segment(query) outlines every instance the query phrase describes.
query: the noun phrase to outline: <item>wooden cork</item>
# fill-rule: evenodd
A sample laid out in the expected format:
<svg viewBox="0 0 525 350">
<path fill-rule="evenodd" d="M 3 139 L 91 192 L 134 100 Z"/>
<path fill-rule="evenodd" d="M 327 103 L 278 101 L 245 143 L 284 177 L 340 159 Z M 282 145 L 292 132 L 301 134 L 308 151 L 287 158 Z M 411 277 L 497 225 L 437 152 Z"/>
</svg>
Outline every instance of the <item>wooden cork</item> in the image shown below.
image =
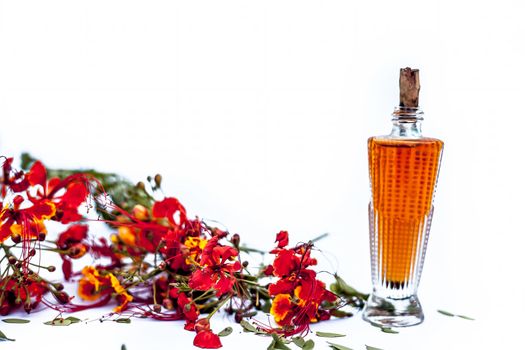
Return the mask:
<svg viewBox="0 0 525 350">
<path fill-rule="evenodd" d="M 400 91 L 400 107 L 418 107 L 419 99 L 420 84 L 419 79 L 419 70 L 408 67 L 400 69 L 400 77 L 399 81 Z"/>
</svg>

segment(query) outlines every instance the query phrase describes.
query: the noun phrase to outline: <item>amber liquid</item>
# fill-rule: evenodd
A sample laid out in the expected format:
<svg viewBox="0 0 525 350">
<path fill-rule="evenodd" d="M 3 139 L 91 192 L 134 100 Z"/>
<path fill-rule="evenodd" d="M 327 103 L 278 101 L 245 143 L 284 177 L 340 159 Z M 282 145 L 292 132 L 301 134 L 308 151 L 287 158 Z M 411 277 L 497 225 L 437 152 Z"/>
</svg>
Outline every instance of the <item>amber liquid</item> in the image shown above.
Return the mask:
<svg viewBox="0 0 525 350">
<path fill-rule="evenodd" d="M 380 283 L 391 288 L 403 288 L 408 285 L 411 277 L 415 275 L 421 250 L 424 245 L 423 239 L 426 222 L 431 214 L 434 191 L 438 174 L 443 142 L 437 139 L 428 138 L 408 139 L 393 139 L 377 137 L 373 137 L 368 140 L 370 178 L 372 190 L 372 207 L 374 211 L 374 222 L 377 248 L 377 266 Z"/>
</svg>

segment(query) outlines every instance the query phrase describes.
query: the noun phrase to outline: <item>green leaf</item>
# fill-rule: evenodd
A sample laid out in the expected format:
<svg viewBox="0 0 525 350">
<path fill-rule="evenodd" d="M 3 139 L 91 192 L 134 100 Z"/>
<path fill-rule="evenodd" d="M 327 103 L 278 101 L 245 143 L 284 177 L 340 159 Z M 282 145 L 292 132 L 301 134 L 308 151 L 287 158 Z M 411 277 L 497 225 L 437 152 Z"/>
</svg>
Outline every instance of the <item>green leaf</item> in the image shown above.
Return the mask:
<svg viewBox="0 0 525 350">
<path fill-rule="evenodd" d="M 370 346 L 365 344 L 366 350 L 382 350 L 382 349 Z"/>
<path fill-rule="evenodd" d="M 330 286 L 330 288 L 334 293 L 348 297 L 356 297 L 360 299 L 365 300 L 368 298 L 368 294 L 365 294 L 358 291 L 346 283 L 341 277 L 336 274 L 335 276 L 336 282 Z"/>
<path fill-rule="evenodd" d="M 303 348 L 303 346 L 304 346 L 306 342 L 305 342 L 304 338 L 300 337 L 296 337 L 292 338 L 293 343 L 297 346 L 301 348 Z"/>
<path fill-rule="evenodd" d="M 71 322 L 71 324 L 78 323 L 80 323 L 82 320 L 78 318 L 71 316 L 70 316 L 66 318 L 66 320 L 70 320 Z"/>
<path fill-rule="evenodd" d="M 327 342 L 331 348 L 331 349 L 336 350 L 352 350 L 351 348 L 338 344 L 333 343 L 329 342 Z"/>
<path fill-rule="evenodd" d="M 55 319 L 50 321 L 44 322 L 44 324 L 54 326 L 68 326 L 72 324 L 72 321 L 68 319 L 58 318 Z"/>
<path fill-rule="evenodd" d="M 457 315 L 457 317 L 468 320 L 472 320 L 471 321 L 475 320 L 475 319 L 468 316 L 462 315 Z"/>
<path fill-rule="evenodd" d="M 28 323 L 31 321 L 26 319 L 10 318 L 6 318 L 8 319 L 3 319 L 1 320 L 6 323 L 19 324 L 23 324 Z"/>
<path fill-rule="evenodd" d="M 121 349 L 122 350 L 127 350 L 127 348 L 125 344 L 122 344 Z"/>
<path fill-rule="evenodd" d="M 245 320 L 241 320 L 240 325 L 243 327 L 244 331 L 249 332 L 255 332 L 257 331 L 256 327 L 252 325 L 252 324 Z"/>
<path fill-rule="evenodd" d="M 268 350 L 291 350 L 284 342 L 285 340 L 281 337 L 275 334 L 272 334 L 272 342 L 268 348 Z"/>
<path fill-rule="evenodd" d="M 0 341 L 15 341 L 15 339 L 8 338 L 1 330 L 0 332 Z"/>
<path fill-rule="evenodd" d="M 399 334 L 399 332 L 398 331 L 391 328 L 386 327 L 382 327 L 381 330 L 382 332 L 392 334 Z"/>
<path fill-rule="evenodd" d="M 331 313 L 331 315 L 338 318 L 351 317 L 353 316 L 353 313 L 344 311 L 342 310 L 333 310 L 329 313 Z"/>
<path fill-rule="evenodd" d="M 301 348 L 304 350 L 310 350 L 314 349 L 315 345 L 314 341 L 310 339 L 311 340 L 306 341 L 303 347 Z"/>
<path fill-rule="evenodd" d="M 340 337 L 344 337 L 347 335 L 335 333 L 324 332 L 320 332 L 318 331 L 314 334 L 319 337 L 332 338 Z"/>
<path fill-rule="evenodd" d="M 131 323 L 131 319 L 129 318 L 119 318 L 115 320 L 115 322 L 120 323 L 129 324 Z"/>
<path fill-rule="evenodd" d="M 233 328 L 231 327 L 226 327 L 226 328 L 219 332 L 218 335 L 220 337 L 224 337 L 229 335 L 233 332 Z"/>
<path fill-rule="evenodd" d="M 441 310 L 437 310 L 438 312 L 442 314 L 450 317 L 454 317 L 456 315 L 447 311 Z"/>
</svg>

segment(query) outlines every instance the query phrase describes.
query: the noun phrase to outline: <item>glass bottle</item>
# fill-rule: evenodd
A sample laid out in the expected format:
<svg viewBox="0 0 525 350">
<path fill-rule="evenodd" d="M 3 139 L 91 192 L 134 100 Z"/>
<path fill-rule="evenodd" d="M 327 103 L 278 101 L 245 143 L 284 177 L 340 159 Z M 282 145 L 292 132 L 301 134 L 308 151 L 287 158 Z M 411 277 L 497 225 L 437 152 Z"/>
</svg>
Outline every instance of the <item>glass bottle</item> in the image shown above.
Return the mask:
<svg viewBox="0 0 525 350">
<path fill-rule="evenodd" d="M 370 243 L 373 292 L 369 298 L 363 314 L 365 320 L 378 325 L 392 327 L 400 327 L 420 324 L 424 318 L 423 312 L 417 296 L 417 290 L 423 266 L 433 212 L 433 199 L 439 171 L 444 142 L 434 138 L 423 137 L 421 131 L 423 112 L 418 106 L 419 80 L 418 71 L 406 68 L 401 70 L 400 85 L 401 98 L 400 105 L 394 110 L 392 132 L 386 136 L 371 137 L 368 141 L 369 169 L 372 197 L 369 206 Z"/>
</svg>

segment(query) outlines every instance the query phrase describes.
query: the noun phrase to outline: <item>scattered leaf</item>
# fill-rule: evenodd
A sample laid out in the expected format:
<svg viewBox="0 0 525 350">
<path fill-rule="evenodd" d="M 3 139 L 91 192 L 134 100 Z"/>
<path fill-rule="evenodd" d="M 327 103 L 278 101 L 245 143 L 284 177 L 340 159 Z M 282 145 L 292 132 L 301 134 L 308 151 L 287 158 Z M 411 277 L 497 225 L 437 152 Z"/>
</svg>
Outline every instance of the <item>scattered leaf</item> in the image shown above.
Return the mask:
<svg viewBox="0 0 525 350">
<path fill-rule="evenodd" d="M 231 327 L 226 327 L 226 328 L 219 332 L 218 335 L 220 337 L 224 337 L 229 335 L 233 332 L 233 328 Z"/>
<path fill-rule="evenodd" d="M 348 312 L 338 309 L 330 311 L 330 314 L 335 317 L 341 318 L 348 317 L 352 317 L 354 314 L 350 312 Z"/>
<path fill-rule="evenodd" d="M 310 350 L 314 349 L 315 345 L 314 341 L 310 339 L 311 340 L 306 341 L 302 348 L 304 350 Z"/>
<path fill-rule="evenodd" d="M 301 348 L 303 348 L 303 346 L 304 346 L 306 342 L 305 342 L 304 338 L 300 337 L 296 337 L 292 338 L 293 343 L 297 346 Z"/>
<path fill-rule="evenodd" d="M 272 334 L 272 342 L 267 349 L 268 350 L 291 350 L 284 342 L 285 340 L 281 337 L 275 334 Z"/>
<path fill-rule="evenodd" d="M 382 327 L 381 330 L 382 332 L 392 334 L 399 334 L 399 331 L 395 330 L 391 328 L 386 327 Z"/>
<path fill-rule="evenodd" d="M 338 344 L 333 343 L 329 342 L 327 342 L 329 345 L 331 349 L 336 350 L 352 350 L 351 348 Z"/>
<path fill-rule="evenodd" d="M 457 317 L 468 320 L 473 320 L 471 321 L 475 320 L 475 319 L 468 316 L 462 315 L 457 315 Z"/>
<path fill-rule="evenodd" d="M 336 281 L 330 287 L 330 288 L 334 293 L 348 297 L 356 297 L 360 299 L 366 300 L 367 299 L 369 295 L 358 291 L 346 283 L 341 277 L 336 274 L 335 277 L 334 275 Z"/>
<path fill-rule="evenodd" d="M 17 324 L 22 324 L 29 323 L 30 321 L 30 320 L 14 318 L 9 318 L 5 319 L 2 319 L 2 321 L 6 323 Z"/>
<path fill-rule="evenodd" d="M 441 310 L 436 310 L 440 313 L 447 316 L 453 317 L 456 315 L 447 311 Z"/>
<path fill-rule="evenodd" d="M 78 318 L 71 316 L 70 316 L 66 318 L 66 320 L 70 320 L 72 324 L 76 323 L 80 323 L 82 320 Z"/>
<path fill-rule="evenodd" d="M 370 346 L 365 344 L 366 350 L 382 350 L 382 349 Z"/>
<path fill-rule="evenodd" d="M 131 319 L 129 318 L 119 318 L 115 320 L 115 322 L 120 323 L 128 324 L 131 323 Z"/>
<path fill-rule="evenodd" d="M 72 324 L 72 321 L 68 319 L 58 318 L 57 318 L 50 321 L 44 322 L 44 324 L 54 326 L 68 326 Z"/>
<path fill-rule="evenodd" d="M 347 335 L 335 333 L 324 332 L 320 332 L 318 331 L 314 334 L 319 337 L 332 338 L 340 337 L 344 337 Z"/>
<path fill-rule="evenodd" d="M 8 338 L 1 330 L 0 332 L 0 341 L 15 341 L 15 339 Z"/>
<path fill-rule="evenodd" d="M 255 332 L 257 331 L 256 327 L 252 325 L 252 324 L 245 320 L 241 320 L 240 325 L 243 327 L 244 331 L 249 332 Z"/>
</svg>

